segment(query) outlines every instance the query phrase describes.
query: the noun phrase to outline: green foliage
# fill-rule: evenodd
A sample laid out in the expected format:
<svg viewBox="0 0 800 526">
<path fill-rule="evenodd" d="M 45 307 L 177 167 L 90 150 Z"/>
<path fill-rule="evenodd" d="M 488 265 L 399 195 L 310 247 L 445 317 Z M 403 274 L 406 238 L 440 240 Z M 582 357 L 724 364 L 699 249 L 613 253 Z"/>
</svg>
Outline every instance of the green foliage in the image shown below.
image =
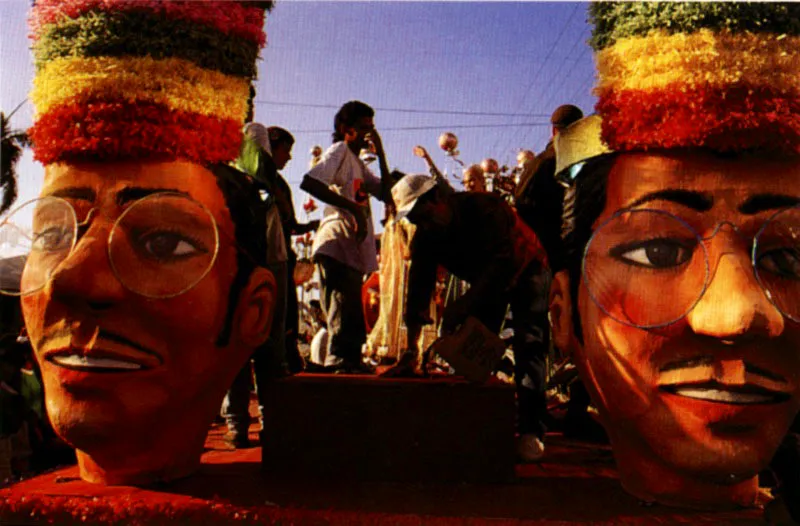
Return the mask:
<svg viewBox="0 0 800 526">
<path fill-rule="evenodd" d="M 694 2 L 660 1 L 656 2 L 593 2 L 590 7 L 590 20 L 594 26 L 593 35 L 589 42 L 596 51 L 610 46 L 620 39 L 636 36 L 646 36 L 651 30 L 665 30 L 671 33 L 691 33 L 704 28 L 716 30 L 763 32 L 800 36 L 800 3 L 756 2 Z"/>
<path fill-rule="evenodd" d="M 0 150 L 0 190 L 2 190 L 2 200 L 0 200 L 0 215 L 10 208 L 17 196 L 17 182 L 15 170 L 16 164 L 21 156 L 23 147 L 30 145 L 28 139 L 25 133 L 20 131 L 10 129 L 8 119 L 4 113 L 0 112 L 1 149 Z"/>
</svg>

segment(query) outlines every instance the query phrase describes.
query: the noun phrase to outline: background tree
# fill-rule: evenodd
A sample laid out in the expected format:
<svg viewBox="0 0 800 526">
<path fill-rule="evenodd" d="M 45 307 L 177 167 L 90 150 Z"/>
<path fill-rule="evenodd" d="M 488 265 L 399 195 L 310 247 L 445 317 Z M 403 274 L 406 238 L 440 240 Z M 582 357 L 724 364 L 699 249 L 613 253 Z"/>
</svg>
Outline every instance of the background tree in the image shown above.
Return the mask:
<svg viewBox="0 0 800 526">
<path fill-rule="evenodd" d="M 0 112 L 0 128 L 2 143 L 0 154 L 0 163 L 1 167 L 0 176 L 0 190 L 2 190 L 2 200 L 0 200 L 0 215 L 10 208 L 17 196 L 17 182 L 15 170 L 15 166 L 21 156 L 23 148 L 29 145 L 29 141 L 27 135 L 22 131 L 16 130 L 12 130 L 9 125 L 9 120 L 4 113 Z"/>
</svg>

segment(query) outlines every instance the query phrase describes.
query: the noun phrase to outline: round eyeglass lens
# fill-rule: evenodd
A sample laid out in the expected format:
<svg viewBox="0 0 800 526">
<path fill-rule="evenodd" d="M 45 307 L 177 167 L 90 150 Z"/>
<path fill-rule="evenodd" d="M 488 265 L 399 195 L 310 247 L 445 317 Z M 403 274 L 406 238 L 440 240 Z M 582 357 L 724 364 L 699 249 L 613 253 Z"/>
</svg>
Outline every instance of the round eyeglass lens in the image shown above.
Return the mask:
<svg viewBox="0 0 800 526">
<path fill-rule="evenodd" d="M 794 207 L 776 213 L 766 222 L 757 235 L 753 248 L 753 263 L 757 278 L 771 302 L 786 316 L 796 322 L 800 322 L 800 207 Z"/>
<path fill-rule="evenodd" d="M 117 220 L 110 235 L 108 247 L 111 266 L 121 283 L 131 291 L 150 298 L 165 298 L 179 295 L 195 286 L 212 268 L 218 252 L 218 233 L 215 220 L 209 210 L 198 202 L 180 194 L 158 193 L 141 199 L 128 208 Z"/>
<path fill-rule="evenodd" d="M 700 299 L 708 281 L 709 270 L 706 249 L 699 235 L 682 219 L 663 211 L 642 209 L 618 213 L 596 229 L 585 250 L 583 265 L 583 280 L 590 296 L 599 308 L 615 320 L 626 325 L 642 328 L 658 328 L 674 323 L 686 315 Z"/>
<path fill-rule="evenodd" d="M 30 294 L 43 288 L 58 265 L 66 259 L 74 246 L 77 235 L 77 222 L 74 209 L 67 201 L 56 197 L 45 197 L 24 203 L 6 216 L 0 223 L 0 294 L 19 296 Z"/>
</svg>

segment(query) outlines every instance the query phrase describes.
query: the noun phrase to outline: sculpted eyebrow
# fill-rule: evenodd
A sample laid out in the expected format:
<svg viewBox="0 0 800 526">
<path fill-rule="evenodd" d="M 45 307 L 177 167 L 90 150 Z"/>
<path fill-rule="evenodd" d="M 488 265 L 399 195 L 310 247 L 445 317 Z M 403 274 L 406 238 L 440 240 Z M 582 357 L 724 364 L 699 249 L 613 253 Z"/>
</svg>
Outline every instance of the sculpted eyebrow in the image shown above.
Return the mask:
<svg viewBox="0 0 800 526">
<path fill-rule="evenodd" d="M 65 188 L 59 189 L 48 195 L 61 198 L 82 200 L 90 202 L 94 202 L 97 196 L 94 190 L 88 187 L 69 187 Z"/>
<path fill-rule="evenodd" d="M 127 187 L 117 192 L 116 201 L 119 206 L 122 206 L 129 202 L 137 200 L 156 193 L 166 192 L 180 194 L 189 197 L 188 193 L 174 189 L 164 188 Z"/>
<path fill-rule="evenodd" d="M 633 208 L 652 201 L 661 200 L 673 202 L 700 212 L 705 212 L 710 210 L 713 206 L 714 200 L 710 194 L 694 191 L 678 189 L 667 189 L 647 194 L 638 199 L 626 208 Z"/>
<path fill-rule="evenodd" d="M 746 215 L 756 214 L 765 211 L 779 209 L 794 206 L 800 204 L 800 197 L 781 194 L 757 194 L 744 201 L 738 208 L 739 212 Z"/>
</svg>

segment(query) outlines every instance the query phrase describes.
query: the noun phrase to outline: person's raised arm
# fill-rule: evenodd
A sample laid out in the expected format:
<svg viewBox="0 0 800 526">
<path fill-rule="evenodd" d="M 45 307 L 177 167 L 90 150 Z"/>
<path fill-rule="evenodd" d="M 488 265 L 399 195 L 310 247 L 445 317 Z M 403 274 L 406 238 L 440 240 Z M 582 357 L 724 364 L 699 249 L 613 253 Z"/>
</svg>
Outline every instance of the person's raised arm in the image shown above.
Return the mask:
<svg viewBox="0 0 800 526">
<path fill-rule="evenodd" d="M 376 130 L 374 130 L 366 136 L 372 142 L 375 147 L 375 152 L 378 160 L 380 172 L 381 188 L 380 195 L 376 196 L 383 202 L 389 205 L 393 205 L 393 201 L 391 195 L 391 189 L 395 182 L 390 172 L 386 158 L 384 149 L 380 135 Z"/>
<path fill-rule="evenodd" d="M 430 174 L 445 195 L 455 191 L 448 181 L 435 164 L 427 151 L 424 147 L 418 145 L 414 147 L 413 151 L 415 155 L 423 159 L 428 167 Z"/>
</svg>

